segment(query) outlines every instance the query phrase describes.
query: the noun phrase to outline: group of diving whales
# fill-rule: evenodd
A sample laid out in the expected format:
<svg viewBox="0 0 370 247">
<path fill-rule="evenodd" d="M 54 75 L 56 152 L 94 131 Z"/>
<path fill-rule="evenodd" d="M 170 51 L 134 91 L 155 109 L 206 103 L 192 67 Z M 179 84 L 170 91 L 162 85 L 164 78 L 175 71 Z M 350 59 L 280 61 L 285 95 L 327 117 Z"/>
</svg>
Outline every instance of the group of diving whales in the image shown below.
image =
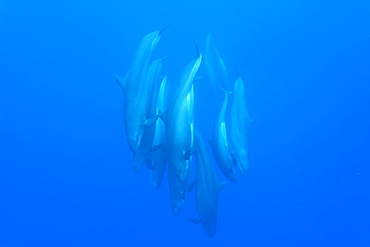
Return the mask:
<svg viewBox="0 0 370 247">
<path fill-rule="evenodd" d="M 194 223 L 201 223 L 205 231 L 210 237 L 214 236 L 216 230 L 218 209 L 218 197 L 226 182 L 220 182 L 217 177 L 206 144 L 201 135 L 194 126 L 194 89 L 193 82 L 201 65 L 204 61 L 211 82 L 219 85 L 219 89 L 224 93 L 224 98 L 220 112 L 214 124 L 211 143 L 214 158 L 223 174 L 232 182 L 238 183 L 236 167 L 240 169 L 242 175 L 246 176 L 249 168 L 248 157 L 248 133 L 253 121 L 248 114 L 245 103 L 244 86 L 243 80 L 240 76 L 234 83 L 233 93 L 225 90 L 217 83 L 227 72 L 225 66 L 215 47 L 208 44 L 206 50 L 206 58 L 197 50 L 197 57 L 187 64 L 178 83 L 174 93 L 169 93 L 166 76 L 160 77 L 163 62 L 166 58 L 152 60 L 152 54 L 166 28 L 147 34 L 140 43 L 129 69 L 125 77 L 115 77 L 123 92 L 124 125 L 127 143 L 133 154 L 133 166 L 136 173 L 140 171 L 145 164 L 151 171 L 151 179 L 154 187 L 159 189 L 167 169 L 170 202 L 173 215 L 179 215 L 187 193 L 195 186 L 196 202 L 196 207 L 199 219 L 188 219 Z M 196 158 L 195 182 L 190 183 L 190 172 L 193 154 Z M 229 127 L 226 116 L 229 95 L 233 95 Z M 206 42 L 209 43 L 209 35 Z"/>
</svg>

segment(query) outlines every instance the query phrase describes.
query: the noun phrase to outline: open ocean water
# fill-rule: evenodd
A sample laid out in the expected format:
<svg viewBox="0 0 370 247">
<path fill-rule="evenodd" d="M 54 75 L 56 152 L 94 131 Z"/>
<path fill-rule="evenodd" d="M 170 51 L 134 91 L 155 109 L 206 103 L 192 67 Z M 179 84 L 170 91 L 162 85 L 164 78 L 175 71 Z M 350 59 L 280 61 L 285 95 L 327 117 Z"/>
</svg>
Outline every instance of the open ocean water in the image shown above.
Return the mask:
<svg viewBox="0 0 370 247">
<path fill-rule="evenodd" d="M 0 246 L 223 246 L 370 247 L 370 1 L 317 0 L 309 1 L 236 0 L 222 1 L 201 0 L 167 1 L 13 1 L 1 0 L 0 5 Z M 146 34 L 162 29 L 170 23 L 154 52 L 153 58 L 172 56 L 164 61 L 162 75 L 168 75 L 169 84 L 176 85 L 186 64 L 197 56 L 194 41 L 198 44 L 200 52 L 204 53 L 207 34 L 211 32 L 214 43 L 223 59 L 233 82 L 240 73 L 245 80 L 247 104 L 250 115 L 257 120 L 250 130 L 249 156 L 251 168 L 247 177 L 239 176 L 239 184 L 228 183 L 219 196 L 217 235 L 210 239 L 201 226 L 189 222 L 187 218 L 197 218 L 194 191 L 188 193 L 180 216 L 173 216 L 170 208 L 167 177 L 158 191 L 152 188 L 149 170 L 145 167 L 136 175 L 132 167 L 132 154 L 125 139 L 122 92 L 115 80 L 114 75 L 126 75 L 139 43 Z M 223 98 L 213 98 L 207 88 L 207 76 L 202 66 L 195 84 L 195 124 L 206 140 L 211 138 L 211 129 Z M 222 181 L 226 180 L 215 164 L 217 176 Z"/>
</svg>

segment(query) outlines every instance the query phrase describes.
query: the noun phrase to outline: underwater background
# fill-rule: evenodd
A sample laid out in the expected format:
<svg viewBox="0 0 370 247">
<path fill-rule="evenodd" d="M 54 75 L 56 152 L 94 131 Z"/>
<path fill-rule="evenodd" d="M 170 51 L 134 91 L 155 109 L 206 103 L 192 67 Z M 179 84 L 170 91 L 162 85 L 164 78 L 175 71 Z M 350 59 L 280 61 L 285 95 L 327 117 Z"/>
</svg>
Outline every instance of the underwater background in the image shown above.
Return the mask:
<svg viewBox="0 0 370 247">
<path fill-rule="evenodd" d="M 317 0 L 311 1 L 234 0 L 224 1 L 199 0 L 175 1 L 2 1 L 0 7 L 0 246 L 349 246 L 370 247 L 370 1 Z M 203 53 L 206 35 L 210 33 L 234 81 L 238 72 L 244 77 L 247 90 L 247 105 L 251 116 L 257 119 L 250 132 L 250 173 L 237 184 L 228 183 L 220 195 L 217 232 L 214 238 L 207 237 L 201 226 L 190 223 L 187 218 L 196 218 L 194 191 L 188 194 L 181 214 L 176 217 L 171 214 L 166 178 L 158 191 L 152 188 L 149 170 L 145 168 L 138 175 L 133 172 L 132 155 L 126 142 L 123 124 L 122 93 L 114 78 L 115 74 L 123 75 L 127 72 L 138 45 L 146 34 L 161 29 L 171 23 L 155 50 L 154 57 L 174 56 L 164 62 L 164 72 L 168 74 L 169 83 L 176 83 L 187 63 L 196 57 L 195 41 Z M 202 77 L 195 82 L 195 124 L 209 140 L 217 106 L 211 101 Z M 219 180 L 225 180 L 215 165 Z"/>
</svg>

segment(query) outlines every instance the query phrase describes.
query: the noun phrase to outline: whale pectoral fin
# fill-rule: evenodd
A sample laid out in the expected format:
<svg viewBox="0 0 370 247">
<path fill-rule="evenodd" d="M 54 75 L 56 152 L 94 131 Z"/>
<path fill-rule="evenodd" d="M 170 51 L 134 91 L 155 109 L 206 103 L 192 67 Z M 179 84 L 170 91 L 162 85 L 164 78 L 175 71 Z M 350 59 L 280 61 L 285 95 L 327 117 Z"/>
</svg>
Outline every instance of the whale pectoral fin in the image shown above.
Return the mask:
<svg viewBox="0 0 370 247">
<path fill-rule="evenodd" d="M 190 184 L 189 184 L 187 189 L 187 193 L 191 192 L 193 190 L 196 183 L 196 180 L 195 180 Z"/>
<path fill-rule="evenodd" d="M 230 143 L 229 148 L 229 152 L 231 156 L 233 159 L 234 161 L 235 157 L 236 151 L 233 145 Z"/>
<path fill-rule="evenodd" d="M 219 184 L 219 191 L 220 191 L 225 188 L 225 187 L 227 184 L 227 182 L 225 181 L 221 182 Z"/>
<path fill-rule="evenodd" d="M 198 224 L 202 222 L 198 219 L 192 219 L 188 218 L 187 220 L 194 224 Z"/>
<path fill-rule="evenodd" d="M 249 116 L 248 121 L 248 127 L 250 127 L 255 124 L 255 123 L 257 119 L 256 117 L 254 118 L 250 118 Z"/>
<path fill-rule="evenodd" d="M 152 159 L 151 161 L 148 157 L 146 160 L 146 164 L 148 169 L 151 170 L 153 169 L 153 164 Z"/>
<path fill-rule="evenodd" d="M 195 152 L 198 146 L 199 141 L 198 141 L 184 153 L 184 157 L 183 157 L 185 160 L 189 160 L 191 155 L 193 155 Z"/>
<path fill-rule="evenodd" d="M 202 78 L 202 77 L 197 75 L 197 76 L 194 77 L 193 82 L 197 82 L 201 80 Z"/>
<path fill-rule="evenodd" d="M 156 145 L 151 148 L 151 152 L 154 152 L 158 150 L 164 146 L 164 143 L 163 143 Z"/>
<path fill-rule="evenodd" d="M 154 125 L 159 117 L 159 114 L 157 114 L 153 117 L 145 120 L 145 124 L 144 122 L 145 127 L 150 127 Z"/>
<path fill-rule="evenodd" d="M 126 76 L 124 77 L 119 77 L 116 73 L 115 78 L 117 83 L 118 83 L 122 90 L 124 90 L 126 82 Z"/>
<path fill-rule="evenodd" d="M 160 109 L 158 109 L 158 114 L 160 119 L 161 117 L 161 119 L 165 124 L 166 122 L 166 116 L 165 112 L 164 112 Z"/>
</svg>

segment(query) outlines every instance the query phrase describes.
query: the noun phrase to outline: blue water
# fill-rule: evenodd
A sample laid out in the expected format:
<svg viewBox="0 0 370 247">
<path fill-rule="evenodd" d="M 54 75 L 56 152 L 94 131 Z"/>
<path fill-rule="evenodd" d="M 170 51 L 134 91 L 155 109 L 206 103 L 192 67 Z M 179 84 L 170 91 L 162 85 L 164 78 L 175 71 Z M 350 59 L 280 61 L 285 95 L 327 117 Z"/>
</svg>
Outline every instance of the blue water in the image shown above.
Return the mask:
<svg viewBox="0 0 370 247">
<path fill-rule="evenodd" d="M 219 1 L 202 0 L 174 1 L 158 1 L 140 0 L 130 4 L 122 1 L 0 1 L 0 246 L 293 246 L 370 246 L 370 1 L 304 1 L 239 0 Z M 156 58 L 174 54 L 163 66 L 171 82 L 175 83 L 185 65 L 196 57 L 193 39 L 203 53 L 206 34 L 211 31 L 216 45 L 235 80 L 234 66 L 245 79 L 247 88 L 247 103 L 251 116 L 258 119 L 251 129 L 250 144 L 250 173 L 237 184 L 229 183 L 220 195 L 217 234 L 210 239 L 199 225 L 191 224 L 186 218 L 196 218 L 194 191 L 188 194 L 181 214 L 177 218 L 171 214 L 166 178 L 159 191 L 152 188 L 148 168 L 135 175 L 132 168 L 132 155 L 124 138 L 122 93 L 114 78 L 115 73 L 125 75 L 136 50 L 143 36 L 174 22 L 164 33 L 154 54 Z M 200 84 L 196 100 L 196 122 L 206 138 L 210 137 L 215 105 L 200 95 L 206 95 Z M 225 179 L 217 169 L 218 179 Z M 205 83 L 201 77 L 196 83 Z"/>
</svg>

